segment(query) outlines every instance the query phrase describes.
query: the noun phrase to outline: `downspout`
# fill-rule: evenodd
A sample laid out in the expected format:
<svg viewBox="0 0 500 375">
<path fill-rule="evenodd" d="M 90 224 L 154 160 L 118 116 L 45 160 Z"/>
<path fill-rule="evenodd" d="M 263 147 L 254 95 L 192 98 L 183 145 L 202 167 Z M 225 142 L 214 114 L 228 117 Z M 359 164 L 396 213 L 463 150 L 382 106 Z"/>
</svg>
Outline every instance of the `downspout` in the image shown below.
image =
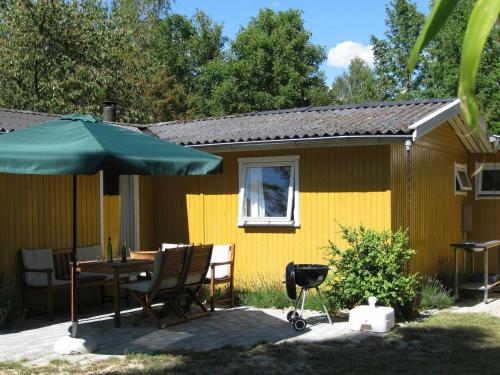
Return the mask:
<svg viewBox="0 0 500 375">
<path fill-rule="evenodd" d="M 412 196 L 412 186 L 411 188 L 412 180 L 412 163 L 411 161 L 412 153 L 411 153 L 414 142 L 410 140 L 406 140 L 405 143 L 407 166 L 406 175 L 407 173 L 407 223 L 408 245 L 411 247 L 412 240 L 411 235 L 412 231 L 411 230 L 411 208 L 412 204 L 411 200 Z M 411 272 L 410 271 L 410 261 L 407 261 L 407 273 Z"/>
</svg>

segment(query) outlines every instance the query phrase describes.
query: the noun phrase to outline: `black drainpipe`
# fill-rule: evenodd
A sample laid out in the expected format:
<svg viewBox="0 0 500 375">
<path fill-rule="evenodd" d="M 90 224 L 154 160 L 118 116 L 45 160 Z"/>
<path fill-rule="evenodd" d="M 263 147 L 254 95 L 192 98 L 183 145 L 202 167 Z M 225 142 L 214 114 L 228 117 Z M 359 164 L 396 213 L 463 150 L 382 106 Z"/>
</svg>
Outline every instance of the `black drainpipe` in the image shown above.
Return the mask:
<svg viewBox="0 0 500 375">
<path fill-rule="evenodd" d="M 407 217 L 407 226 L 408 244 L 411 249 L 412 241 L 412 230 L 411 226 L 412 204 L 412 160 L 412 152 L 413 142 L 408 139 L 405 143 L 405 147 L 407 154 L 407 166 L 406 170 L 407 184 L 407 213 L 406 211 Z M 410 273 L 410 262 L 407 262 L 407 272 Z"/>
</svg>

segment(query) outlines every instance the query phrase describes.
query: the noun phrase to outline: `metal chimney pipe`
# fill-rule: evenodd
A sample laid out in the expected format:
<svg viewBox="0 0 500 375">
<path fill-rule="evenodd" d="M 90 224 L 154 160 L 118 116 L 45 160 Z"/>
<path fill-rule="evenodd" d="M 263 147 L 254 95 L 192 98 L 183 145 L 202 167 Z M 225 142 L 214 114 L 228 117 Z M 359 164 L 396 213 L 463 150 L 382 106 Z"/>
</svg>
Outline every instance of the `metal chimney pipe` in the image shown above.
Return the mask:
<svg viewBox="0 0 500 375">
<path fill-rule="evenodd" d="M 108 122 L 116 122 L 116 102 L 110 101 L 105 101 L 103 107 L 103 121 Z"/>
</svg>

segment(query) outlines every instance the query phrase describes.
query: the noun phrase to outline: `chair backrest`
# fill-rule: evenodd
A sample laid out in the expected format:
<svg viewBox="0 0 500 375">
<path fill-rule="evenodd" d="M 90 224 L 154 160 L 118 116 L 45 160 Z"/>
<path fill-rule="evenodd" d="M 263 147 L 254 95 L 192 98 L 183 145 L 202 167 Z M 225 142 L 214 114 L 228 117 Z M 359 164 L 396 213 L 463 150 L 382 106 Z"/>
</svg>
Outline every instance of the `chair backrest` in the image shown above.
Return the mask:
<svg viewBox="0 0 500 375">
<path fill-rule="evenodd" d="M 213 248 L 211 260 L 211 263 L 229 262 L 234 260 L 234 250 L 235 248 L 233 244 L 226 244 L 222 245 L 214 245 Z M 231 276 L 231 265 L 229 264 L 215 267 L 215 278 L 218 279 L 226 278 Z M 209 269 L 206 276 L 209 280 L 211 277 L 211 270 Z"/>
<path fill-rule="evenodd" d="M 178 288 L 184 283 L 186 267 L 189 260 L 191 251 L 191 247 L 187 246 L 167 249 L 164 251 L 158 251 L 155 256 L 153 271 L 153 277 L 151 281 L 151 286 L 150 291 L 157 289 L 173 289 Z"/>
<path fill-rule="evenodd" d="M 208 269 L 209 269 L 212 252 L 214 246 L 211 244 L 207 245 L 198 245 L 192 246 L 191 251 L 191 255 L 189 264 L 187 269 L 185 285 L 188 286 L 198 285 L 202 284 L 205 279 Z"/>
<path fill-rule="evenodd" d="M 77 260 L 80 261 L 87 261 L 96 260 L 100 259 L 103 255 L 101 248 L 101 245 L 92 245 L 94 246 L 89 246 L 77 248 Z"/>
<path fill-rule="evenodd" d="M 54 265 L 52 249 L 22 249 L 22 257 L 24 268 L 29 269 L 35 269 L 39 270 L 46 269 L 53 270 L 51 278 L 53 283 L 55 279 Z M 26 285 L 36 287 L 48 286 L 46 273 L 26 272 L 24 274 Z"/>
<path fill-rule="evenodd" d="M 174 249 L 180 247 L 186 247 L 190 246 L 186 244 L 170 243 L 162 243 L 161 246 L 161 250 L 164 251 L 168 249 Z"/>
</svg>

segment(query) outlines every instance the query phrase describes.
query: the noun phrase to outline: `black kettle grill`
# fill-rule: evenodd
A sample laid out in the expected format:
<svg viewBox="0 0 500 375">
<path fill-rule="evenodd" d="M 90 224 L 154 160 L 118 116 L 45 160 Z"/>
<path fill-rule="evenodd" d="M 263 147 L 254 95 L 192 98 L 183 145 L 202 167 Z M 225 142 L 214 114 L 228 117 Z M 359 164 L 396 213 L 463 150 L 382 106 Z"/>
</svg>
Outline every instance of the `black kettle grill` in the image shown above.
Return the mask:
<svg viewBox="0 0 500 375">
<path fill-rule="evenodd" d="M 296 265 L 291 261 L 286 268 L 286 288 L 288 297 L 295 302 L 294 305 L 294 310 L 289 312 L 287 316 L 288 321 L 292 323 L 296 331 L 301 331 L 305 329 L 307 324 L 303 316 L 305 302 L 307 293 L 309 289 L 315 289 L 320 299 L 330 324 L 333 324 L 327 309 L 324 303 L 323 298 L 318 287 L 324 282 L 328 273 L 328 266 L 315 264 L 300 264 Z M 297 309 L 301 299 L 302 296 L 301 311 L 300 315 L 298 314 Z M 298 298 L 296 288 L 297 284 L 301 289 Z"/>
</svg>

